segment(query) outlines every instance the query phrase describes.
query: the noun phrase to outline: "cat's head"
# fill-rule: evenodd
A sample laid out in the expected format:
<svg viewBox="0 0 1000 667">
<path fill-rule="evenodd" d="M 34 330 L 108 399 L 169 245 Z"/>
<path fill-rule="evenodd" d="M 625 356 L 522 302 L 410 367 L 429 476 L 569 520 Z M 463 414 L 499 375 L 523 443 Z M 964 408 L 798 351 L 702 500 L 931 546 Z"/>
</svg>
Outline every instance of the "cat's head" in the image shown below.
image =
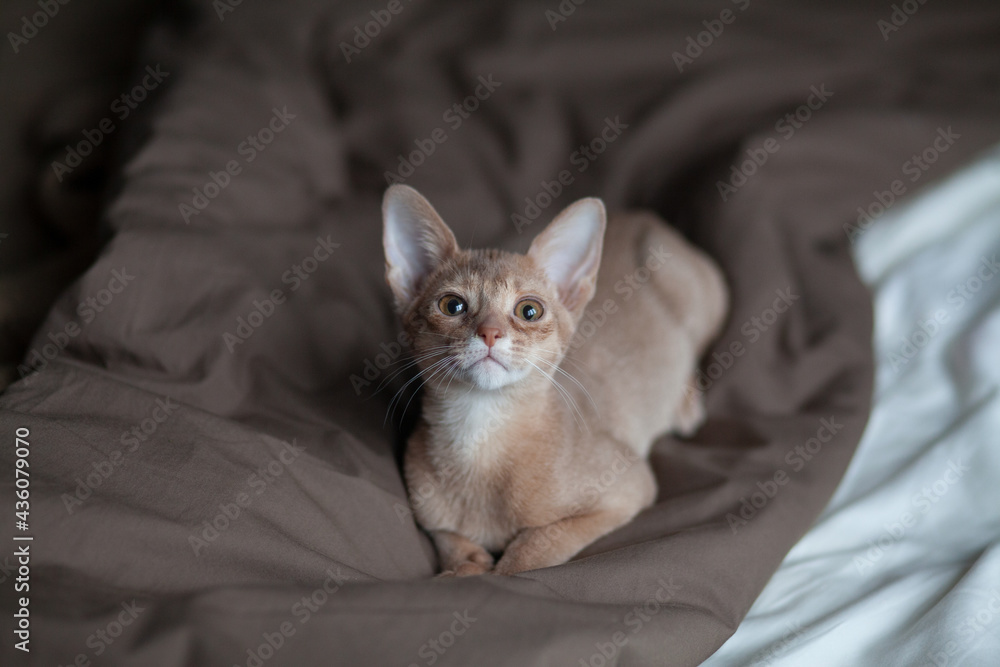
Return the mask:
<svg viewBox="0 0 1000 667">
<path fill-rule="evenodd" d="M 494 250 L 460 250 L 453 233 L 423 196 L 408 186 L 394 185 L 386 192 L 383 203 L 384 243 L 388 282 L 406 330 L 413 341 L 413 351 L 425 378 L 436 378 L 490 390 L 510 385 L 536 372 L 551 376 L 565 353 L 580 317 L 594 294 L 606 222 L 605 206 L 598 198 L 581 199 L 568 207 L 535 239 L 526 255 Z"/>
</svg>

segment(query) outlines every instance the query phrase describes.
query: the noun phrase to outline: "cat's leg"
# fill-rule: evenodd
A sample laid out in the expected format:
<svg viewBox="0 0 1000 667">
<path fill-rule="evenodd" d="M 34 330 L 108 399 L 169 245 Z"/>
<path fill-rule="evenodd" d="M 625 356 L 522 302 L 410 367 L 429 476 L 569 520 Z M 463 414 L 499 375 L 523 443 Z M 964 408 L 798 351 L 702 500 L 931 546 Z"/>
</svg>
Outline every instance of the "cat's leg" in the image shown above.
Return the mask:
<svg viewBox="0 0 1000 667">
<path fill-rule="evenodd" d="M 442 571 L 439 576 L 469 576 L 483 574 L 490 571 L 494 562 L 492 556 L 481 546 L 473 542 L 460 534 L 444 530 L 429 531 L 436 546 Z"/>
<path fill-rule="evenodd" d="M 628 522 L 638 513 L 638 509 L 615 508 L 593 511 L 589 513 L 565 518 L 544 526 L 523 530 L 510 542 L 492 573 L 509 575 L 525 571 L 558 565 L 564 563 L 594 541 Z"/>
<path fill-rule="evenodd" d="M 692 376 L 689 382 L 685 385 L 683 394 L 675 412 L 673 431 L 680 435 L 687 437 L 693 435 L 705 420 L 706 414 L 703 393 L 696 388 L 696 376 Z"/>
</svg>

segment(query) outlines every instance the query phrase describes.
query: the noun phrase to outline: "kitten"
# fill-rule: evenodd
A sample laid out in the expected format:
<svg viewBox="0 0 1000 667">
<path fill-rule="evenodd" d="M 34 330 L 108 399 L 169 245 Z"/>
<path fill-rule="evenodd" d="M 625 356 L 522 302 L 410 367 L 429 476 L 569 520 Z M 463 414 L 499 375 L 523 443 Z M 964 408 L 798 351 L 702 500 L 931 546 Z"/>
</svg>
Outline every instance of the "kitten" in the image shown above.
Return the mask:
<svg viewBox="0 0 1000 667">
<path fill-rule="evenodd" d="M 614 218 L 607 239 L 605 205 L 598 199 L 581 199 L 561 212 L 533 242 L 526 256 L 497 250 L 464 250 L 427 200 L 410 187 L 395 184 L 386 191 L 383 207 L 387 278 L 424 383 L 423 411 L 405 454 L 405 476 L 417 520 L 432 536 L 444 575 L 507 574 L 562 564 L 594 541 L 626 523 L 654 502 L 658 488 L 646 457 L 654 439 L 667 432 L 691 433 L 704 420 L 700 394 L 686 389 L 706 344 L 715 336 L 726 314 L 728 298 L 722 274 L 712 261 L 651 213 L 636 213 Z M 503 552 L 496 565 L 490 552 Z"/>
</svg>

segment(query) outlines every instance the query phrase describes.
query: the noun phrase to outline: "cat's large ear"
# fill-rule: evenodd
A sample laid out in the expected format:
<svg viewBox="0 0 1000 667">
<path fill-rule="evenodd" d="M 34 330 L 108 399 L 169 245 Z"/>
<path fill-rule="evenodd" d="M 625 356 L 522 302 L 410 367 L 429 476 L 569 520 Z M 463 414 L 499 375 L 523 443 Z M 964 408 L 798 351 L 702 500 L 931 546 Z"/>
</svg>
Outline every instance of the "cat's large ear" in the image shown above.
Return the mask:
<svg viewBox="0 0 1000 667">
<path fill-rule="evenodd" d="M 603 202 L 596 198 L 585 198 L 574 203 L 562 211 L 544 231 L 533 241 L 528 254 L 545 272 L 549 278 L 557 287 L 563 304 L 576 316 L 582 315 L 584 308 L 594 295 L 606 224 L 606 212 Z"/>
<path fill-rule="evenodd" d="M 384 229 L 383 240 L 386 262 L 386 279 L 395 297 L 397 308 L 401 311 L 408 307 L 416 296 L 421 283 L 437 266 L 459 250 L 453 233 L 426 199 L 411 187 L 398 184 L 392 186 L 386 191 L 383 201 L 383 217 Z"/>
</svg>

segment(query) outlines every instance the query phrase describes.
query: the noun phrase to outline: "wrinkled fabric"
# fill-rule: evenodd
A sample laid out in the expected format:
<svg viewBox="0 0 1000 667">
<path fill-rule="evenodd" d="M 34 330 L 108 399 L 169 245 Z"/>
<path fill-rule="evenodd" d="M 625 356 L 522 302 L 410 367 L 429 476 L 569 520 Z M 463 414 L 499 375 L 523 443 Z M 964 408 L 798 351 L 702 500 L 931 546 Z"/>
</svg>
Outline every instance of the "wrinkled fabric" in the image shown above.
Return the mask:
<svg viewBox="0 0 1000 667">
<path fill-rule="evenodd" d="M 172 72 L 147 133 L 138 138 L 105 216 L 113 236 L 98 260 L 60 300 L 32 343 L 25 363 L 44 367 L 0 395 L 2 433 L 30 429 L 32 664 L 68 664 L 81 655 L 97 664 L 376 665 L 694 665 L 708 657 L 731 635 L 782 559 L 823 509 L 850 461 L 868 416 L 873 374 L 871 302 L 848 252 L 861 215 L 903 199 L 1000 138 L 997 23 L 1000 11 L 988 3 L 958 8 L 926 5 L 886 37 L 879 23 L 892 9 L 743 2 L 571 4 L 567 3 L 255 3 L 248 0 L 225 11 L 208 2 L 152 35 L 143 58 Z M 409 513 L 398 463 L 403 434 L 417 402 L 387 417 L 389 402 L 407 375 L 383 272 L 379 202 L 388 182 L 401 180 L 425 193 L 465 246 L 523 249 L 548 220 L 577 197 L 601 195 L 610 209 L 653 208 L 719 261 L 732 291 L 732 314 L 693 384 L 707 398 L 708 422 L 693 439 L 660 438 L 651 456 L 661 489 L 656 505 L 562 566 L 511 577 L 434 580 L 435 553 Z M 14 449 L 3 447 L 3 464 L 13 467 Z M 934 161 L 911 162 L 937 145 Z M 4 608 L 16 603 L 5 585 Z"/>
</svg>

